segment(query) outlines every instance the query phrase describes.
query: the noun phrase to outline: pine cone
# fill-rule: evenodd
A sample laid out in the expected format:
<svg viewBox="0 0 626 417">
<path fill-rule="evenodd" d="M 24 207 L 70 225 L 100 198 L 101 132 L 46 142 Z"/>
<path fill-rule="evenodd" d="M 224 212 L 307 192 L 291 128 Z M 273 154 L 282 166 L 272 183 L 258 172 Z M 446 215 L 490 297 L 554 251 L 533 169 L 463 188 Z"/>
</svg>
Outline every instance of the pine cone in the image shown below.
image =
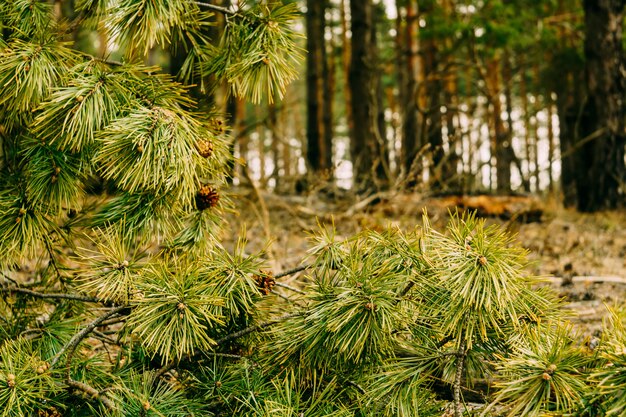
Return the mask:
<svg viewBox="0 0 626 417">
<path fill-rule="evenodd" d="M 219 200 L 219 196 L 218 192 L 209 185 L 205 183 L 196 194 L 196 205 L 199 210 L 203 210 L 214 207 L 218 204 Z"/>
<path fill-rule="evenodd" d="M 213 153 L 213 145 L 211 141 L 207 140 L 201 140 L 196 143 L 196 147 L 200 155 L 205 158 L 209 158 Z"/>
<path fill-rule="evenodd" d="M 268 295 L 272 290 L 276 282 L 271 272 L 267 271 L 260 271 L 259 275 L 255 274 L 253 277 L 258 287 L 260 292 L 264 295 Z"/>
</svg>

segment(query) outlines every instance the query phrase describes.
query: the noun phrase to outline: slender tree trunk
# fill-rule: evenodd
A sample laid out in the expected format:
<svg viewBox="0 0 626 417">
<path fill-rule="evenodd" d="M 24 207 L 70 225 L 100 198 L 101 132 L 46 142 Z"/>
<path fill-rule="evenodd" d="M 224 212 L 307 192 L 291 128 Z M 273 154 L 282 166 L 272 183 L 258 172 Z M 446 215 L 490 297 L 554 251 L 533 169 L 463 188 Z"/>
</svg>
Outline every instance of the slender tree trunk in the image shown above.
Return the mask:
<svg viewBox="0 0 626 417">
<path fill-rule="evenodd" d="M 390 177 L 389 162 L 389 150 L 386 130 L 384 93 L 382 83 L 382 69 L 379 63 L 372 59 L 373 65 L 373 75 L 374 91 L 370 92 L 375 96 L 372 98 L 374 118 L 374 125 L 373 130 L 376 143 L 375 166 L 375 172 L 377 185 L 381 188 L 386 188 L 389 183 Z M 378 16 L 384 15 L 384 9 L 378 9 L 372 16 L 371 37 L 373 57 L 377 57 L 379 53 L 377 35 L 379 20 Z M 380 8 L 384 6 L 380 4 L 376 7 Z"/>
<path fill-rule="evenodd" d="M 351 44 L 347 37 L 348 29 L 348 24 L 346 12 L 347 9 L 346 0 L 341 0 L 340 7 L 341 43 L 342 41 L 342 66 L 344 78 L 344 98 L 346 109 L 346 116 L 348 127 L 348 131 L 351 132 L 353 127 L 352 106 L 352 102 L 349 77 L 351 56 Z"/>
<path fill-rule="evenodd" d="M 493 124 L 493 142 L 492 147 L 496 161 L 496 188 L 499 193 L 509 193 L 511 189 L 510 177 L 511 175 L 511 145 L 501 117 L 502 109 L 500 98 L 500 85 L 499 68 L 500 64 L 498 59 L 494 58 L 489 61 L 487 71 L 487 79 Z"/>
<path fill-rule="evenodd" d="M 446 74 L 444 85 L 444 104 L 446 108 L 445 119 L 446 133 L 447 131 L 446 140 L 448 147 L 448 153 L 446 157 L 446 162 L 443 167 L 443 176 L 448 179 L 447 186 L 458 188 L 458 167 L 462 150 L 461 145 L 459 130 L 456 123 L 458 119 L 458 99 L 457 101 L 458 94 L 456 78 L 453 72 Z M 450 180 L 454 181 L 450 185 Z"/>
<path fill-rule="evenodd" d="M 540 192 L 541 188 L 540 177 L 540 165 L 539 161 L 540 139 L 540 120 L 539 115 L 544 105 L 540 100 L 540 95 L 536 92 L 533 108 L 534 117 L 533 132 L 533 152 L 534 162 L 533 160 L 536 192 Z M 540 74 L 538 65 L 536 63 L 533 67 L 533 75 L 535 84 L 540 86 Z"/>
<path fill-rule="evenodd" d="M 307 120 L 307 163 L 314 173 L 318 173 L 325 168 L 325 159 L 327 152 L 324 131 L 324 73 L 328 71 L 325 68 L 325 45 L 324 32 L 325 28 L 324 5 L 325 1 L 315 0 L 308 0 L 306 20 L 307 32 Z"/>
<path fill-rule="evenodd" d="M 467 155 L 467 168 L 465 175 L 471 177 L 475 177 L 474 162 L 474 155 L 477 150 L 473 143 L 472 133 L 475 120 L 479 118 L 476 117 L 475 110 L 472 112 L 468 112 L 468 125 L 466 137 L 466 143 L 464 155 Z M 476 100 L 473 94 L 473 80 L 471 67 L 467 65 L 464 72 L 465 92 L 466 102 L 469 102 L 469 107 L 476 109 L 477 106 L 474 106 L 472 100 Z M 473 181 L 468 188 L 472 189 L 476 186 L 475 181 Z"/>
<path fill-rule="evenodd" d="M 574 152 L 574 145 L 578 134 L 577 129 L 577 123 L 582 101 L 584 81 L 580 75 L 582 71 L 577 68 L 571 69 L 571 65 L 562 65 L 562 59 L 555 55 L 555 68 L 553 72 L 559 71 L 558 82 L 552 82 L 556 96 L 555 104 L 559 121 L 559 147 L 561 163 L 560 186 L 563 197 L 563 203 L 565 207 L 572 207 L 576 205 L 576 164 Z M 565 30 L 559 26 L 557 29 L 559 36 L 561 50 L 566 51 L 569 47 Z M 565 6 L 565 0 L 557 0 L 557 14 L 562 15 L 568 12 Z M 559 72 L 565 69 L 565 74 Z"/>
<path fill-rule="evenodd" d="M 563 203 L 565 207 L 573 207 L 576 203 L 577 198 L 576 185 L 576 176 L 575 139 L 577 135 L 576 128 L 580 105 L 580 84 L 577 79 L 579 75 L 570 73 L 566 75 L 564 84 L 566 88 L 557 87 L 557 99 L 556 103 L 559 120 L 559 143 L 561 158 L 561 187 L 563 195 Z"/>
<path fill-rule="evenodd" d="M 330 55 L 324 46 L 324 72 L 322 81 L 324 94 L 323 101 L 323 113 L 322 117 L 323 127 L 323 146 L 324 152 L 322 157 L 323 168 L 330 181 L 332 179 L 333 171 L 333 147 L 334 125 L 333 121 L 334 113 L 333 103 L 334 99 L 336 82 L 335 59 L 334 53 L 335 47 L 333 37 L 329 43 L 330 51 Z M 332 22 L 330 24 L 332 28 Z"/>
<path fill-rule="evenodd" d="M 291 179 L 292 174 L 291 169 L 291 149 L 290 140 L 292 136 L 292 122 L 293 118 L 289 117 L 288 111 L 286 106 L 280 106 L 278 113 L 278 124 L 280 128 L 281 145 L 281 157 L 283 169 L 281 174 L 284 178 Z"/>
<path fill-rule="evenodd" d="M 273 168 L 270 176 L 270 180 L 274 179 L 274 188 L 279 190 L 281 176 L 280 173 L 281 160 L 280 146 L 281 138 L 278 132 L 278 120 L 277 109 L 275 103 L 268 104 L 268 128 L 270 136 L 271 155 L 273 162 Z"/>
<path fill-rule="evenodd" d="M 552 195 L 554 192 L 554 182 L 553 165 L 555 149 L 555 142 L 553 116 L 554 118 L 553 100 L 551 96 L 551 91 L 546 92 L 546 97 L 547 118 L 548 142 L 548 189 Z"/>
<path fill-rule="evenodd" d="M 531 155 L 531 142 L 530 135 L 531 128 L 530 119 L 530 112 L 528 102 L 527 75 L 524 61 L 521 64 L 522 67 L 519 87 L 520 91 L 521 103 L 523 116 L 524 136 L 524 156 L 526 164 L 526 181 L 524 181 L 524 187 L 525 191 L 530 192 L 530 184 L 532 180 Z"/>
<path fill-rule="evenodd" d="M 440 75 L 437 71 L 439 56 L 438 50 L 434 39 L 427 39 L 422 42 L 423 48 L 424 58 L 423 62 L 427 80 L 426 85 L 426 93 L 428 97 L 428 103 L 426 117 L 426 136 L 430 151 L 431 157 L 430 172 L 430 177 L 429 181 L 434 188 L 438 189 L 442 187 L 444 180 L 442 171 L 445 155 L 443 144 L 441 104 L 442 83 Z"/>
<path fill-rule="evenodd" d="M 418 53 L 417 34 L 418 16 L 413 1 L 409 0 L 406 5 L 406 20 L 403 26 L 399 3 L 395 2 L 398 10 L 397 34 L 398 44 L 398 64 L 401 83 L 400 96 L 403 111 L 402 116 L 402 172 L 410 179 L 408 185 L 415 185 L 421 174 L 411 171 L 415 168 L 420 169 L 421 165 L 416 163 L 419 147 L 418 139 L 419 135 L 418 128 L 417 85 L 417 65 Z"/>
<path fill-rule="evenodd" d="M 372 168 L 376 162 L 377 146 L 374 129 L 374 106 L 372 102 L 373 74 L 373 67 L 372 22 L 372 7 L 371 0 L 350 0 L 351 22 L 351 55 L 349 79 L 352 101 L 352 113 L 351 152 L 353 167 L 353 181 L 357 189 L 370 190 L 374 189 L 374 177 Z"/>
<path fill-rule="evenodd" d="M 264 116 L 261 107 L 257 105 L 256 110 L 256 119 L 257 125 L 256 129 L 257 139 L 257 146 L 259 161 L 259 181 L 261 188 L 265 188 L 267 184 L 266 177 L 266 150 L 265 146 L 266 132 L 266 128 L 262 122 Z"/>
<path fill-rule="evenodd" d="M 505 105 L 507 117 L 507 123 L 506 127 L 507 135 L 507 140 L 510 144 L 509 149 L 510 149 L 509 154 L 510 158 L 515 165 L 521 180 L 524 191 L 530 191 L 530 187 L 523 171 L 522 163 L 514 152 L 513 143 L 514 134 L 513 131 L 513 123 L 512 116 L 513 112 L 512 95 L 512 87 L 513 77 L 510 53 L 506 53 L 503 63 L 503 81 L 504 87 Z"/>
<path fill-rule="evenodd" d="M 626 115 L 626 88 L 625 69 L 622 32 L 626 0 L 584 0 L 585 24 L 586 83 L 588 91 L 588 96 L 583 117 L 581 121 L 581 138 L 584 143 L 579 143 L 577 187 L 577 208 L 581 211 L 593 211 L 616 208 L 624 203 L 624 192 L 623 188 L 626 183 L 626 169 L 624 159 L 624 150 L 626 143 L 625 123 Z"/>
</svg>

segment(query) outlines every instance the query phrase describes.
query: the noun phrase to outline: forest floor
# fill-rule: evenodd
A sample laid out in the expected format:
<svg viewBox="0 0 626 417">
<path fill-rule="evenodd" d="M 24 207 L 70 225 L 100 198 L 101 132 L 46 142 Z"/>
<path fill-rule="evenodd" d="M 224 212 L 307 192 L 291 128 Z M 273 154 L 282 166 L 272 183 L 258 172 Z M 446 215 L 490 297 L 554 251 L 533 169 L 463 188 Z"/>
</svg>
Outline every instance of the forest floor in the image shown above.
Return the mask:
<svg viewBox="0 0 626 417">
<path fill-rule="evenodd" d="M 564 208 L 553 202 L 541 202 L 542 215 L 533 222 L 524 222 L 520 219 L 487 218 L 487 222 L 500 224 L 516 235 L 519 244 L 529 250 L 530 274 L 546 277 L 548 284 L 567 301 L 566 307 L 574 312 L 573 321 L 579 324 L 584 335 L 592 335 L 597 333 L 607 312 L 605 305 L 623 304 L 626 300 L 626 212 L 605 212 L 593 214 L 582 214 Z M 305 195 L 280 195 L 249 188 L 236 188 L 231 191 L 235 202 L 235 212 L 228 216 L 225 237 L 226 245 L 245 227 L 248 240 L 248 253 L 266 248 L 272 271 L 277 272 L 297 266 L 302 262 L 310 245 L 309 236 L 318 229 L 320 224 L 335 224 L 338 238 L 347 237 L 363 229 L 379 230 L 391 225 L 407 230 L 421 226 L 423 213 L 426 209 L 431 222 L 441 231 L 445 227 L 451 207 L 449 199 L 423 196 L 416 194 L 385 194 L 362 200 L 338 193 L 321 193 Z"/>
</svg>

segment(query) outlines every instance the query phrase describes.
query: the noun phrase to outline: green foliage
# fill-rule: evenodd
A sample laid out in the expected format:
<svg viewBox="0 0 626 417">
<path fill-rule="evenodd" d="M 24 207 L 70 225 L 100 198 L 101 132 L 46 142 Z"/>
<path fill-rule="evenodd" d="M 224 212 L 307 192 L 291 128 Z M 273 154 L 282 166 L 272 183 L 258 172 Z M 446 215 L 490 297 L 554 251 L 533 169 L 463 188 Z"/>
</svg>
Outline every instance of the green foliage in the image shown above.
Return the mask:
<svg viewBox="0 0 626 417">
<path fill-rule="evenodd" d="M 461 218 L 455 215 L 448 228 L 449 238 L 427 227 L 425 243 L 431 251 L 430 257 L 440 281 L 440 285 L 431 295 L 432 307 L 431 315 L 442 318 L 442 333 L 453 337 L 459 347 L 463 343 L 470 350 L 474 342 L 485 342 L 497 333 L 519 328 L 522 315 L 536 322 L 537 318 L 529 305 L 517 301 L 528 297 L 524 294 L 532 292 L 533 279 L 525 275 L 526 262 L 525 257 L 526 253 L 520 248 L 511 246 L 513 239 L 496 226 L 486 227 L 483 220 L 477 220 L 472 216 Z"/>
<path fill-rule="evenodd" d="M 238 239 L 234 252 L 230 253 L 226 250 L 218 246 L 212 250 L 206 264 L 200 269 L 199 273 L 204 281 L 211 283 L 211 294 L 223 301 L 223 305 L 219 306 L 217 312 L 228 323 L 248 324 L 255 312 L 257 303 L 260 299 L 259 287 L 253 277 L 262 275 L 261 268 L 264 263 L 260 254 L 250 255 L 245 255 L 245 231 L 241 231 L 243 236 Z"/>
<path fill-rule="evenodd" d="M 209 331 L 223 323 L 217 307 L 223 303 L 222 299 L 213 295 L 210 283 L 201 279 L 196 268 L 192 265 L 182 264 L 178 261 L 170 262 L 164 261 L 150 264 L 143 270 L 137 286 L 137 292 L 131 303 L 134 307 L 127 324 L 132 333 L 149 351 L 159 355 L 164 364 L 174 359 L 179 360 L 186 355 L 193 354 L 196 349 L 209 349 L 214 342 Z"/>
<path fill-rule="evenodd" d="M 49 370 L 48 364 L 35 354 L 31 344 L 23 338 L 6 341 L 0 349 L 0 415 L 4 417 L 14 416 L 19 417 L 33 414 L 45 404 L 45 400 L 51 397 L 57 389 Z"/>
<path fill-rule="evenodd" d="M 191 415 L 202 415 L 203 408 L 201 404 L 196 401 L 185 397 L 183 392 L 164 381 L 158 380 L 153 372 L 148 371 L 142 372 L 137 372 L 132 369 L 124 379 L 124 387 L 121 391 L 122 400 L 119 412 L 113 414 L 126 417 L 144 416 L 165 417 L 183 417 Z"/>
<path fill-rule="evenodd" d="M 515 344 L 508 358 L 500 354 L 498 367 L 507 381 L 502 383 L 501 390 L 495 401 L 505 401 L 510 407 L 507 415 L 512 416 L 522 415 L 533 416 L 543 415 L 546 411 L 561 413 L 577 409 L 580 405 L 587 388 L 581 374 L 587 361 L 586 353 L 572 339 L 569 325 L 548 325 L 533 329 L 525 340 Z"/>
<path fill-rule="evenodd" d="M 127 304 L 137 291 L 136 284 L 138 280 L 138 274 L 142 266 L 136 249 L 131 249 L 130 245 L 121 232 L 125 227 L 115 230 L 107 231 L 96 228 L 94 237 L 88 236 L 88 244 L 93 245 L 94 249 L 82 247 L 78 249 L 76 261 L 82 265 L 74 282 L 80 292 L 92 295 L 103 301 Z"/>
<path fill-rule="evenodd" d="M 611 310 L 605 327 L 607 331 L 601 346 L 600 353 L 601 361 L 597 369 L 592 374 L 590 378 L 592 383 L 597 384 L 597 391 L 595 397 L 595 401 L 601 403 L 606 415 L 609 416 L 622 416 L 626 415 L 626 405 L 623 400 L 626 393 L 626 317 L 625 310 L 621 309 Z"/>
<path fill-rule="evenodd" d="M 299 295 L 294 298 L 273 284 L 284 275 L 267 270 L 266 254 L 246 251 L 245 230 L 232 251 L 219 244 L 219 227 L 230 200 L 221 193 L 232 157 L 222 120 L 191 87 L 192 82 L 207 87 L 205 78 L 227 81 L 235 94 L 257 102 L 282 97 L 301 57 L 297 33 L 290 24 L 298 13 L 296 3 L 240 2 L 237 9 L 207 8 L 191 1 L 78 1 L 69 15 L 61 17 L 49 1 L 8 0 L 0 4 L 0 149 L 0 416 L 26 416 L 58 412 L 66 415 L 141 416 L 217 415 L 222 416 L 440 416 L 450 390 L 460 411 L 463 388 L 478 380 L 494 381 L 497 389 L 484 413 L 501 404 L 509 415 L 573 414 L 624 415 L 624 320 L 615 312 L 597 349 L 579 346 L 577 335 L 564 321 L 555 297 L 527 272 L 526 252 L 515 246 L 512 236 L 471 216 L 452 215 L 446 232 L 437 232 L 426 219 L 422 229 L 365 231 L 341 241 L 332 225 L 313 235 L 304 280 L 284 288 Z M 80 25 L 86 32 L 95 29 L 112 39 L 121 62 L 88 55 L 69 40 Z M 178 80 L 140 62 L 153 48 L 174 46 L 186 55 Z M 484 26 L 490 43 L 509 43 L 525 25 L 510 27 Z M 216 12 L 226 15 L 223 38 L 210 40 L 206 28 L 216 23 Z M 510 3 L 485 2 L 485 12 L 513 15 Z"/>
<path fill-rule="evenodd" d="M 297 78 L 296 64 L 302 59 L 302 50 L 294 40 L 299 36 L 288 24 L 297 13 L 296 4 L 279 5 L 272 1 L 269 5 L 262 3 L 250 7 L 244 1 L 242 7 L 244 11 L 241 17 L 229 18 L 225 35 L 219 47 L 208 52 L 214 58 L 204 67 L 204 72 L 228 80 L 234 93 L 241 97 L 246 97 L 255 103 L 259 103 L 265 94 L 271 104 L 276 97 L 282 98 L 288 84 Z"/>
</svg>

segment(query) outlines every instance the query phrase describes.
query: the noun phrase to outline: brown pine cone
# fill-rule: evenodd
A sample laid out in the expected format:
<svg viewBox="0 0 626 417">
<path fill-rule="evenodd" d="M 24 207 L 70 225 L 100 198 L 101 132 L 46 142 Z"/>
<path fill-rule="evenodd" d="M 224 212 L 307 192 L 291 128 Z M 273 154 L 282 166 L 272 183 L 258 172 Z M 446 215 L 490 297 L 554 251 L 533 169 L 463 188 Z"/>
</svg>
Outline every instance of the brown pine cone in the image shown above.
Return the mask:
<svg viewBox="0 0 626 417">
<path fill-rule="evenodd" d="M 196 143 L 196 147 L 200 155 L 205 158 L 209 158 L 213 153 L 213 145 L 211 141 L 207 140 L 201 140 Z"/>
<path fill-rule="evenodd" d="M 205 183 L 196 194 L 196 205 L 199 210 L 203 210 L 214 207 L 218 204 L 220 196 L 217 191 L 209 185 Z"/>
</svg>

